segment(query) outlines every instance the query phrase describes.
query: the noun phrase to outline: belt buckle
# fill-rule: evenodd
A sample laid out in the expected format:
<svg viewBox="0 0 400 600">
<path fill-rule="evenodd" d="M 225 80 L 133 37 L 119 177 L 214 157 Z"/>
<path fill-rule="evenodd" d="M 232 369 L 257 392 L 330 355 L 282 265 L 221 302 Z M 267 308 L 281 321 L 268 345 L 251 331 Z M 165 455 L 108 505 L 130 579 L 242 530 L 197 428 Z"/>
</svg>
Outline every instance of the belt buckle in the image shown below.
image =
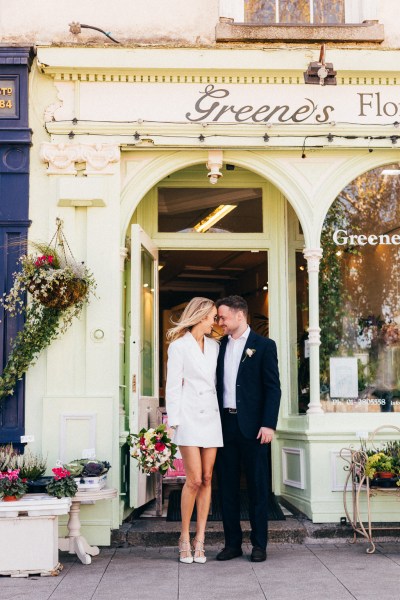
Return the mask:
<svg viewBox="0 0 400 600">
<path fill-rule="evenodd" d="M 228 408 L 229 415 L 230 414 L 237 414 L 237 409 L 233 408 Z"/>
</svg>

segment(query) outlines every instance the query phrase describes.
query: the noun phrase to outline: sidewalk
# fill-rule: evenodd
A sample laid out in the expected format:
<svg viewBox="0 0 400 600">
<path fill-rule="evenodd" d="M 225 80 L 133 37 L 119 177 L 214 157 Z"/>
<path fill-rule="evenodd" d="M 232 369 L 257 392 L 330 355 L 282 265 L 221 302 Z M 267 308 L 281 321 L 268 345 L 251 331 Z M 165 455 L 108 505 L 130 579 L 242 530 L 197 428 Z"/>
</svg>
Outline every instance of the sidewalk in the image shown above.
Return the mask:
<svg viewBox="0 0 400 600">
<path fill-rule="evenodd" d="M 64 552 L 60 552 L 60 561 L 65 567 L 58 577 L 18 579 L 0 576 L 0 600 L 123 600 L 346 600 L 391 600 L 399 597 L 400 565 L 400 545 L 391 541 L 378 544 L 376 554 L 366 555 L 366 542 L 360 541 L 354 545 L 344 542 L 331 541 L 322 543 L 292 544 L 269 544 L 268 559 L 265 563 L 250 563 L 249 558 L 251 547 L 244 546 L 244 556 L 225 563 L 216 562 L 215 556 L 222 545 L 207 547 L 208 562 L 204 565 L 195 564 L 187 565 L 178 563 L 178 553 L 175 547 L 156 548 L 152 547 L 103 548 L 91 565 L 83 565 L 74 557 Z"/>
</svg>

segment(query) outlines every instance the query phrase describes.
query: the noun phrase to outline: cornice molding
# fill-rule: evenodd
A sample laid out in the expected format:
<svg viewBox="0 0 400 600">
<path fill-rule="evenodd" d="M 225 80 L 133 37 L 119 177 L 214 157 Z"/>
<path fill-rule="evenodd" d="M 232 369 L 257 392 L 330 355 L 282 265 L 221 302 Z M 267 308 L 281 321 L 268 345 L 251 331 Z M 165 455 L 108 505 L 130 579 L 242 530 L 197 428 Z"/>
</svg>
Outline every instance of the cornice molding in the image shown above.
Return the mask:
<svg viewBox="0 0 400 600">
<path fill-rule="evenodd" d="M 90 69 L 86 68 L 78 69 L 74 67 L 56 68 L 42 67 L 42 72 L 50 76 L 57 82 L 139 83 L 178 84 L 202 84 L 279 85 L 304 85 L 303 71 L 288 71 L 284 74 L 285 69 L 278 71 L 270 71 L 266 74 L 259 71 L 247 71 L 246 75 L 228 72 L 223 73 L 219 72 L 196 73 L 192 71 L 154 73 L 154 71 L 111 70 L 106 68 Z M 400 71 L 390 73 L 384 72 L 373 75 L 369 73 L 355 71 L 349 74 L 337 76 L 337 85 L 370 85 L 389 86 L 400 85 Z"/>
</svg>

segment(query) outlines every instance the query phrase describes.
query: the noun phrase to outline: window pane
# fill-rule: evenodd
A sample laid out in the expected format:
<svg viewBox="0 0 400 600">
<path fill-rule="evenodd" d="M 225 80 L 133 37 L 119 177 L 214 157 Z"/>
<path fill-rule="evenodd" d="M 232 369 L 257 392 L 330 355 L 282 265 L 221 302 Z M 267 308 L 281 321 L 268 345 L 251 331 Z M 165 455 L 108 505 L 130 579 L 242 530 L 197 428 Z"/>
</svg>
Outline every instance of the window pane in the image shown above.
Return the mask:
<svg viewBox="0 0 400 600">
<path fill-rule="evenodd" d="M 331 24 L 338 23 L 344 23 L 345 19 L 344 0 L 313 0 L 314 6 L 314 24 L 331 23 Z"/>
<path fill-rule="evenodd" d="M 276 23 L 276 5 L 275 0 L 245 0 L 245 22 L 260 24 Z"/>
<path fill-rule="evenodd" d="M 310 0 L 279 0 L 279 23 L 310 23 Z"/>
<path fill-rule="evenodd" d="M 198 233 L 200 235 L 204 233 L 259 233 L 263 232 L 262 219 L 262 190 L 258 188 L 208 188 L 158 188 L 158 231 L 163 232 Z"/>
<path fill-rule="evenodd" d="M 142 281 L 141 296 L 142 294 L 142 319 L 141 323 L 142 331 L 142 343 L 143 345 L 141 355 L 141 394 L 144 396 L 153 396 L 154 370 L 154 279 L 154 264 L 153 257 L 142 247 L 141 257 Z"/>
<path fill-rule="evenodd" d="M 298 409 L 300 414 L 306 413 L 310 399 L 310 379 L 309 358 L 308 335 L 309 320 L 308 303 L 308 279 L 307 264 L 302 252 L 298 251 L 296 253 L 296 313 L 297 335 L 297 373 L 298 395 Z"/>
<path fill-rule="evenodd" d="M 323 407 L 328 411 L 389 412 L 400 412 L 400 188 L 399 165 L 374 169 L 356 179 L 343 190 L 331 207 L 324 222 L 322 244 L 324 253 L 320 269 L 321 385 L 321 398 Z M 345 361 L 331 362 L 331 358 L 349 359 Z M 334 390 L 335 377 L 339 383 Z M 392 174 L 384 175 L 387 170 Z"/>
</svg>

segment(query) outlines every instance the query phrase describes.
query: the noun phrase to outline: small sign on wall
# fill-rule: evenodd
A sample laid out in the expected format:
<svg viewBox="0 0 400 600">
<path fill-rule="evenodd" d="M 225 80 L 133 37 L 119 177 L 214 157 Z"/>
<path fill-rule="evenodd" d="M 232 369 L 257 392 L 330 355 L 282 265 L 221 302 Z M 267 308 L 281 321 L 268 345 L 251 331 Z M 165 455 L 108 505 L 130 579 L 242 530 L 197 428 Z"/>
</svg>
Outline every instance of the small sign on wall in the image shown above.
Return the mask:
<svg viewBox="0 0 400 600">
<path fill-rule="evenodd" d="M 17 115 L 16 85 L 16 79 L 0 79 L 0 119 L 6 119 L 18 116 Z"/>
<path fill-rule="evenodd" d="M 335 357 L 330 359 L 330 394 L 331 398 L 358 398 L 358 366 L 356 357 Z"/>
</svg>

